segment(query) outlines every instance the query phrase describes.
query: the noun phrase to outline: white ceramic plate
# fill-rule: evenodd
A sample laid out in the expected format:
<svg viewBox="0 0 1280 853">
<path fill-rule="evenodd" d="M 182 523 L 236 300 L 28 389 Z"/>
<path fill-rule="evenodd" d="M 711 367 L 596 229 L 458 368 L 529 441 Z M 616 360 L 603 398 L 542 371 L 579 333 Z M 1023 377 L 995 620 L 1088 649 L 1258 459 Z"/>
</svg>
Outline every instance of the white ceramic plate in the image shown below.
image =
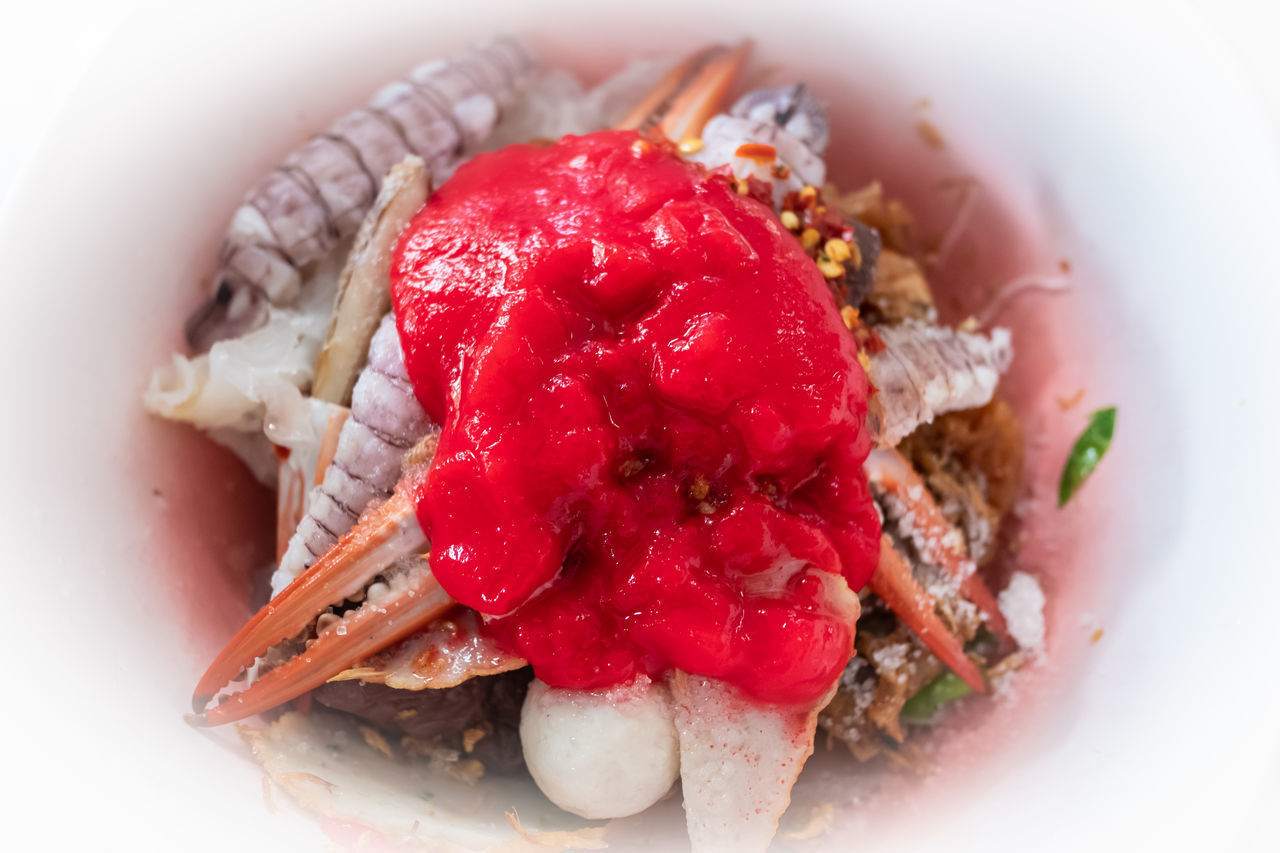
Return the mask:
<svg viewBox="0 0 1280 853">
<path fill-rule="evenodd" d="M 310 820 L 264 809 L 259 772 L 231 737 L 208 737 L 181 722 L 192 683 L 245 610 L 242 576 L 258 557 L 242 533 L 262 518 L 264 501 L 223 455 L 188 433 L 145 419 L 137 400 L 150 368 L 175 348 L 228 216 L 246 187 L 298 140 L 411 66 L 499 30 L 530 35 L 548 60 L 599 73 L 627 56 L 677 52 L 709 39 L 754 35 L 761 56 L 809 79 L 836 107 L 835 139 L 852 140 L 834 168 L 844 182 L 880 175 L 933 224 L 949 210 L 934 180 L 965 171 L 983 180 L 984 212 L 972 237 L 978 270 L 1040 270 L 1061 256 L 1072 261 L 1073 294 L 1019 308 L 1020 350 L 1044 387 L 1026 390 L 1038 479 L 1047 482 L 1083 412 L 1052 417 L 1051 397 L 1085 387 L 1086 405 L 1119 404 L 1118 438 L 1101 472 L 1057 528 L 1057 548 L 1037 557 L 1058 593 L 1051 611 L 1055 661 L 1035 676 L 1043 688 L 995 717 L 929 779 L 859 808 L 843 805 L 827 847 L 871 849 L 1112 849 L 1121 844 L 1218 847 L 1250 810 L 1279 754 L 1280 690 L 1267 641 L 1280 588 L 1271 541 L 1277 464 L 1275 379 L 1280 182 L 1274 142 L 1233 61 L 1182 7 L 1075 3 L 1047 6 L 929 3 L 691 4 L 662 0 L 613 8 L 596 3 L 344 4 L 289 1 L 265 8 L 226 1 L 207 11 L 145 6 L 121 31 L 62 110 L 0 219 L 0 343 L 5 371 L 3 524 L 10 599 L 4 622 L 11 671 L 5 681 L 6 776 L 23 785 L 7 830 L 56 847 L 123 841 L 136 848 L 295 849 L 324 842 Z M 949 145 L 931 160 L 910 132 L 921 96 Z M 1086 642 L 1095 622 L 1106 630 L 1101 643 Z"/>
</svg>

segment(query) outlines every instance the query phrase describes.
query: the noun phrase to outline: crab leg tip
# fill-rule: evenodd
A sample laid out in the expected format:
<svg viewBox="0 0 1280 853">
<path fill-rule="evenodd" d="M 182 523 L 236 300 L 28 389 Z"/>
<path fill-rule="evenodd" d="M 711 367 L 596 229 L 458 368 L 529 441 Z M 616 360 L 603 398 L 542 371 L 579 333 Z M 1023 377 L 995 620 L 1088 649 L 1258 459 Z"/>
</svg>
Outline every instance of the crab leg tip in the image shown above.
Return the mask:
<svg viewBox="0 0 1280 853">
<path fill-rule="evenodd" d="M 961 640 L 944 626 L 935 612 L 932 597 L 914 580 L 908 562 L 897 550 L 886 534 L 882 539 L 879 563 L 870 583 L 872 590 L 883 599 L 886 604 L 920 639 L 936 656 L 977 693 L 986 693 L 988 689 L 985 678 L 978 668 L 965 654 Z"/>
<path fill-rule="evenodd" d="M 700 70 L 714 57 L 724 52 L 725 48 L 718 45 L 708 45 L 695 50 L 670 69 L 647 95 L 621 120 L 613 126 L 617 129 L 646 131 L 663 119 L 669 111 L 675 98 L 690 85 Z"/>
<path fill-rule="evenodd" d="M 454 602 L 425 567 L 420 577 L 408 588 L 381 599 L 375 609 L 360 608 L 344 618 L 346 633 L 325 632 L 308 644 L 306 651 L 269 670 L 249 687 L 234 694 L 227 700 L 208 709 L 205 713 L 211 726 L 240 720 L 277 706 L 319 686 L 359 661 L 420 629 L 453 607 Z"/>
<path fill-rule="evenodd" d="M 697 136 L 713 115 L 720 111 L 734 82 L 746 65 L 753 43 L 748 39 L 709 60 L 698 73 L 691 83 L 676 96 L 669 110 L 659 123 L 659 128 L 668 139 L 678 143 L 688 138 Z"/>
<path fill-rule="evenodd" d="M 183 718 L 187 724 L 197 728 L 206 728 L 211 725 L 206 715 L 202 712 L 198 712 L 191 714 L 185 714 Z"/>
<path fill-rule="evenodd" d="M 276 666 L 222 703 L 209 705 L 237 676 L 275 645 L 310 631 L 320 613 L 367 585 L 380 571 L 426 549 L 428 541 L 417 522 L 414 503 L 407 490 L 398 489 L 385 503 L 370 512 L 318 561 L 249 620 L 214 661 L 193 692 L 193 708 L 212 726 L 251 716 L 289 700 L 317 686 L 364 657 L 411 633 L 452 606 L 452 600 L 440 587 L 424 561 L 404 577 L 399 589 L 372 609 L 361 606 L 344 617 L 346 628 L 342 633 L 326 631 L 308 641 L 305 651 Z"/>
<path fill-rule="evenodd" d="M 960 535 L 943 516 L 923 480 L 903 455 L 897 449 L 882 447 L 872 451 L 865 464 L 870 481 L 894 495 L 913 516 L 913 524 L 928 549 L 926 558 L 960 581 L 960 592 L 980 610 L 988 627 L 1007 645 L 1012 642 L 996 600 L 964 550 L 955 544 L 961 541 Z"/>
</svg>

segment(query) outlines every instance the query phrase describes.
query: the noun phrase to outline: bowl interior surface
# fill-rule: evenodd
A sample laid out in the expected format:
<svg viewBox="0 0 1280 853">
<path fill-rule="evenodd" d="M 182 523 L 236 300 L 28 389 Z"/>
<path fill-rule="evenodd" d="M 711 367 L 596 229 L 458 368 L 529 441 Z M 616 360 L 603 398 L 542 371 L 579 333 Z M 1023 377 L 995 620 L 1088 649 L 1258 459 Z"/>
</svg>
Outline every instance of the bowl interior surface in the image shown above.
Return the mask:
<svg viewBox="0 0 1280 853">
<path fill-rule="evenodd" d="M 263 808 L 259 770 L 231 732 L 197 732 L 182 721 L 194 679 L 248 613 L 249 575 L 270 556 L 272 501 L 228 455 L 191 431 L 147 418 L 138 399 L 151 369 L 180 347 L 181 320 L 201 296 L 225 223 L 244 190 L 301 139 L 415 64 L 501 31 L 528 36 L 545 62 L 598 77 L 631 56 L 673 55 L 710 40 L 754 37 L 759 81 L 804 79 L 832 105 L 832 179 L 847 189 L 876 178 L 917 213 L 923 235 L 941 235 L 974 185 L 971 220 L 935 277 L 950 319 L 982 310 L 998 285 L 1023 274 L 1070 277 L 1066 294 L 1022 296 L 997 318 L 1014 329 L 1017 360 L 1007 386 L 1026 422 L 1032 499 L 1022 565 L 1042 575 L 1049 594 L 1050 655 L 1007 697 L 936 739 L 936 773 L 865 790 L 851 781 L 852 765 L 820 754 L 796 793 L 795 814 L 830 801 L 837 821 L 825 839 L 782 846 L 846 845 L 855 832 L 864 849 L 971 847 L 990 839 L 1076 849 L 1090 842 L 1207 840 L 1242 811 L 1279 742 L 1272 721 L 1280 709 L 1280 685 L 1250 686 L 1250 718 L 1214 734 L 1212 749 L 1188 748 L 1190 736 L 1259 663 L 1251 654 L 1280 581 L 1258 569 L 1268 473 L 1278 470 L 1266 427 L 1278 412 L 1267 373 L 1278 347 L 1263 318 L 1276 316 L 1277 260 L 1265 249 L 1274 238 L 1280 182 L 1268 132 L 1229 59 L 1180 6 L 1153 24 L 1135 8 L 1079 2 L 1056 12 L 940 3 L 811 3 L 802 19 L 765 4 L 648 2 L 642 11 L 575 2 L 477 3 L 450 11 L 408 1 L 350 5 L 288 1 L 265 8 L 230 2 L 211 12 L 147 5 L 121 32 L 66 107 L 0 219 L 0 254 L 12 278 L 0 327 L 16 388 L 4 432 L 13 454 L 4 501 L 12 568 L 44 579 L 40 608 L 19 608 L 8 627 L 41 662 L 23 684 L 40 695 L 42 712 L 14 756 L 37 788 L 76 786 L 84 820 L 59 824 L 76 840 L 127 828 L 143 847 L 181 836 L 198 849 L 321 839 L 312 820 Z M 1088 410 L 1112 403 L 1120 407 L 1117 439 L 1099 473 L 1064 512 L 1051 505 L 1062 461 Z M 924 145 L 915 128 L 925 118 L 943 133 L 942 151 Z M 1222 612 L 1210 631 L 1194 622 L 1208 599 Z M 1080 388 L 1084 401 L 1066 412 L 1058 403 Z"/>
</svg>

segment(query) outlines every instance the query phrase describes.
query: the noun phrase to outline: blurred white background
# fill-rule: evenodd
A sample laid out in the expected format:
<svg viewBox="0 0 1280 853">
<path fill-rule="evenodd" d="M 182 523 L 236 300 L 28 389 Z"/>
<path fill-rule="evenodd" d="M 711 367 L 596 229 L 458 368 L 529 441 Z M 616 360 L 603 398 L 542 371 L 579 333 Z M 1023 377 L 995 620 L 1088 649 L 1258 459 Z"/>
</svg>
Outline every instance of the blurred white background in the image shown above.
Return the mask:
<svg viewBox="0 0 1280 853">
<path fill-rule="evenodd" d="M 4 126 L 0 138 L 0 198 L 7 198 L 12 184 L 77 80 L 86 72 L 115 29 L 122 26 L 146 4 L 138 0 L 54 0 L 48 2 L 19 4 L 11 1 L 0 17 L 0 113 Z M 1280 50 L 1275 42 L 1280 35 L 1280 0 L 1187 0 L 1203 19 L 1206 39 L 1217 38 L 1237 57 L 1268 113 L 1280 148 Z M 1153 18 L 1166 13 L 1175 0 L 1116 0 L 1149 9 Z M 1056 0 L 1031 0 L 1035 3 L 1060 2 Z M 1143 33 L 1134 33 L 1135 40 L 1145 37 Z"/>
<path fill-rule="evenodd" d="M 128 26 L 131 16 L 142 13 L 140 0 L 68 0 L 18 5 L 10 0 L 0 18 L 0 115 L 4 124 L 0 137 L 0 199 L 6 204 L 9 193 L 69 94 L 117 29 Z M 1280 153 L 1280 51 L 1275 44 L 1280 31 L 1280 0 L 1188 0 L 1203 21 L 1205 40 L 1216 40 L 1239 62 L 1246 80 L 1269 119 L 1277 149 Z M 1269 783 L 1260 791 L 1249 824 L 1240 828 L 1223 827 L 1225 841 L 1234 836 L 1236 850 L 1278 849 L 1273 817 L 1280 806 L 1280 756 L 1275 757 Z M 1154 18 L 1166 13 L 1172 4 L 1161 0 L 1143 3 L 1133 0 Z M 1268 559 L 1259 568 L 1275 570 Z M 85 139 L 87 153 L 93 140 Z M 1146 34 L 1134 32 L 1135 41 Z"/>
</svg>

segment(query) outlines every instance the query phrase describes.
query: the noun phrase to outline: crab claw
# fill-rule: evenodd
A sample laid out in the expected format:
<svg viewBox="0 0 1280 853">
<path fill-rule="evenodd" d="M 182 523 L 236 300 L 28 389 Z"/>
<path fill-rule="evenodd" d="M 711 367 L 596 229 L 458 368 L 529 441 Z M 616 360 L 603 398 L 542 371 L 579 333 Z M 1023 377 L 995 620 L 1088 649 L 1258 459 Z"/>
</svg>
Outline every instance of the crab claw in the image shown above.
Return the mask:
<svg viewBox="0 0 1280 853">
<path fill-rule="evenodd" d="M 965 654 L 961 641 L 944 626 L 935 611 L 932 597 L 916 583 L 906 560 L 895 548 L 887 535 L 882 537 L 878 566 L 870 581 L 871 588 L 885 603 L 920 639 L 936 655 L 976 692 L 985 693 L 987 688 L 985 680 L 979 670 Z"/>
<path fill-rule="evenodd" d="M 614 126 L 618 129 L 633 129 L 645 132 L 656 128 L 670 140 L 678 142 L 697 135 L 709 119 L 723 108 L 730 88 L 746 63 L 752 43 L 746 41 L 733 48 L 714 46 L 701 49 L 691 54 L 667 72 L 650 93 L 623 119 Z"/>
<path fill-rule="evenodd" d="M 670 108 L 657 127 L 667 138 L 677 143 L 698 136 L 710 118 L 720 111 L 736 78 L 745 66 L 753 44 L 747 40 L 715 57 L 705 64 L 690 84 L 682 90 L 672 103 Z"/>
<path fill-rule="evenodd" d="M 690 54 L 666 72 L 651 91 L 620 121 L 614 125 L 615 129 L 647 131 L 651 129 L 667 115 L 679 93 L 691 86 L 694 80 L 711 59 L 723 55 L 727 50 L 721 45 L 711 45 L 700 49 Z"/>
<path fill-rule="evenodd" d="M 962 536 L 945 518 L 919 475 L 901 453 L 894 448 L 880 447 L 871 451 L 864 465 L 869 481 L 889 493 L 901 504 L 904 514 L 911 514 L 911 540 L 924 560 L 937 566 L 958 581 L 961 594 L 978 608 L 989 628 L 1004 640 L 1008 640 L 1007 626 L 995 598 L 977 571 L 975 565 L 965 552 Z"/>
<path fill-rule="evenodd" d="M 193 695 L 194 724 L 219 725 L 257 714 L 313 689 L 362 659 L 411 634 L 448 610 L 454 603 L 435 580 L 422 554 L 429 542 L 418 524 L 412 496 L 414 483 L 426 472 L 423 464 L 405 476 L 387 502 L 367 513 L 333 548 L 263 608 L 232 639 L 203 675 Z M 215 704 L 214 697 L 278 643 L 304 636 L 314 624 L 315 637 L 307 640 L 305 650 L 265 673 L 250 685 Z M 364 602 L 356 609 L 325 621 L 318 618 L 330 607 L 361 597 Z M 381 574 L 386 582 L 369 584 Z"/>
</svg>

